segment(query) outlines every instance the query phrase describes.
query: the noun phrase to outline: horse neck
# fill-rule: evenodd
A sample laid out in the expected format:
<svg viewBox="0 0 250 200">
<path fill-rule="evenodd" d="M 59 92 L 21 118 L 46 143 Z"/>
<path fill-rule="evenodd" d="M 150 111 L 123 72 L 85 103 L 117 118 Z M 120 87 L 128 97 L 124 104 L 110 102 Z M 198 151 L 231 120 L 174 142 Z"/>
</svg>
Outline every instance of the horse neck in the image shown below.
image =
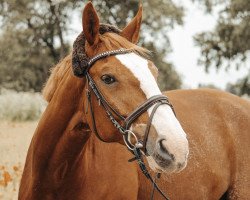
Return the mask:
<svg viewBox="0 0 250 200">
<path fill-rule="evenodd" d="M 90 133 L 82 120 L 83 120 L 83 109 L 79 107 L 85 80 L 84 82 L 83 80 L 73 76 L 71 70 L 67 70 L 66 74 L 64 74 L 64 79 L 56 90 L 43 115 L 39 122 L 28 151 L 27 157 L 20 188 L 20 196 L 26 192 L 34 193 L 35 190 L 37 194 L 31 194 L 35 198 L 44 191 L 56 189 L 61 183 L 67 172 L 71 167 L 87 141 L 89 137 Z M 43 183 L 47 183 L 46 187 Z"/>
</svg>

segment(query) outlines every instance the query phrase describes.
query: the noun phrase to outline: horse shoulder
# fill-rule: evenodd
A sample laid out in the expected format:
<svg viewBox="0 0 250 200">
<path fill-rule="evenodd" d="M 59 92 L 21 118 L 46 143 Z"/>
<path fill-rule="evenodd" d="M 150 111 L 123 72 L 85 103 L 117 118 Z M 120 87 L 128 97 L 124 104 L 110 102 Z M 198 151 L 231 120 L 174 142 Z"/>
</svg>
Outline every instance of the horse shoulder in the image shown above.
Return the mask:
<svg viewBox="0 0 250 200">
<path fill-rule="evenodd" d="M 104 143 L 98 140 L 92 132 L 92 136 L 89 139 L 84 149 L 84 152 L 80 155 L 78 160 L 70 174 L 69 179 L 65 182 L 70 183 L 70 188 L 67 184 L 68 189 L 61 192 L 63 199 L 80 199 L 82 198 L 86 200 L 99 199 L 129 199 L 133 200 L 137 199 L 139 183 L 136 163 L 129 163 L 128 161 L 133 155 L 122 145 L 114 143 Z"/>
<path fill-rule="evenodd" d="M 196 187 L 204 186 L 209 189 L 200 193 L 209 196 L 209 193 L 216 195 L 210 199 L 221 197 L 217 196 L 224 190 L 225 192 L 228 188 L 237 187 L 237 193 L 240 193 L 241 197 L 249 195 L 246 188 L 250 187 L 249 183 L 250 177 L 250 145 L 250 105 L 249 101 L 240 98 L 234 95 L 216 90 L 206 89 L 201 89 L 197 90 L 179 90 L 167 92 L 167 94 L 176 109 L 177 116 L 187 134 L 190 146 L 190 153 L 187 167 L 179 175 L 169 177 L 174 177 L 175 181 L 180 181 L 183 183 L 179 187 L 189 186 L 191 191 Z M 188 182 L 193 182 L 193 185 L 188 185 Z M 236 191 L 233 191 L 231 196 L 235 195 Z"/>
</svg>

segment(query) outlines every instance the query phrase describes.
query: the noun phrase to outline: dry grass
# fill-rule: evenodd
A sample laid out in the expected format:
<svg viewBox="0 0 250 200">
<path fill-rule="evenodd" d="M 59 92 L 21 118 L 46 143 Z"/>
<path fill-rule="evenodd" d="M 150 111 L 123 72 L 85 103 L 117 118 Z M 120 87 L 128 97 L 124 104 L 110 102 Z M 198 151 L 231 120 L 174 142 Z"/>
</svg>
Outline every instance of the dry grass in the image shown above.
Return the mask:
<svg viewBox="0 0 250 200">
<path fill-rule="evenodd" d="M 0 120 L 17 121 L 32 121 L 37 120 L 39 119 L 41 114 L 45 108 L 47 103 L 44 101 L 40 93 L 24 92 L 18 92 L 10 90 L 2 89 L 0 89 Z"/>
<path fill-rule="evenodd" d="M 24 164 L 26 155 L 32 136 L 37 125 L 37 122 L 25 122 L 19 123 L 15 122 L 0 122 L 0 200 L 16 200 L 18 192 L 19 184 Z"/>
</svg>

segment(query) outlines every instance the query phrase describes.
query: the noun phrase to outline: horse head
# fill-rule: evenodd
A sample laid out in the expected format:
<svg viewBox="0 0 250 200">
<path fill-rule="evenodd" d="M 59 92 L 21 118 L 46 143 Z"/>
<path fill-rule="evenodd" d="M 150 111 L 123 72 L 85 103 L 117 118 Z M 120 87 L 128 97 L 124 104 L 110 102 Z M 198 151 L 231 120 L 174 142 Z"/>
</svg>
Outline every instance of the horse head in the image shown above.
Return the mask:
<svg viewBox="0 0 250 200">
<path fill-rule="evenodd" d="M 128 25 L 122 30 L 115 29 L 112 31 L 101 31 L 102 28 L 97 13 L 90 1 L 84 8 L 82 22 L 84 39 L 85 41 L 79 48 L 84 50 L 74 49 L 73 58 L 73 68 L 75 75 L 84 77 L 85 85 L 85 90 L 83 94 L 85 113 L 85 121 L 101 140 L 108 142 L 119 142 L 126 145 L 131 149 L 142 141 L 144 144 L 144 151 L 147 156 L 147 160 L 151 169 L 158 172 L 173 172 L 182 170 L 186 166 L 189 150 L 186 135 L 175 115 L 174 111 L 171 104 L 165 96 L 163 96 L 156 82 L 158 70 L 154 64 L 147 56 L 148 51 L 136 45 L 139 39 L 139 34 L 142 18 L 142 9 L 141 5 L 136 15 Z M 83 55 L 82 59 L 78 60 Z"/>
</svg>

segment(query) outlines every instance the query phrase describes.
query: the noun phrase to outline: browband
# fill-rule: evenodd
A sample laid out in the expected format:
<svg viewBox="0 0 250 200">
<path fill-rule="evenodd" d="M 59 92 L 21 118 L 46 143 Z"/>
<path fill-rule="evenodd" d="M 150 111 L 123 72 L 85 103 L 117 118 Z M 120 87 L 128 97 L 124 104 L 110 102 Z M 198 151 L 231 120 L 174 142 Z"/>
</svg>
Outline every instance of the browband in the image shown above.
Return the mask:
<svg viewBox="0 0 250 200">
<path fill-rule="evenodd" d="M 89 70 L 94 64 L 97 61 L 104 58 L 115 55 L 126 54 L 134 51 L 131 49 L 126 49 L 120 48 L 122 49 L 108 51 L 98 54 L 89 60 L 86 68 L 84 71 L 84 75 L 86 75 Z"/>
</svg>

